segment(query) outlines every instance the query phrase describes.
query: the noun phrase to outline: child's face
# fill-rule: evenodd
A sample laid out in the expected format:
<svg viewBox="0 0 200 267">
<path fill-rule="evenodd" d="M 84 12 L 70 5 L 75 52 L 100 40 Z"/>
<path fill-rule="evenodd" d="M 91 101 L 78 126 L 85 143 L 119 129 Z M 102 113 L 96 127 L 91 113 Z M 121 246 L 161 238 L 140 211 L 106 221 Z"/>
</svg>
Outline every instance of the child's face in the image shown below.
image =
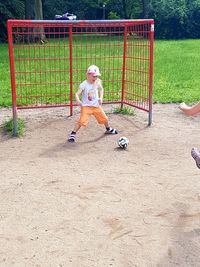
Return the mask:
<svg viewBox="0 0 200 267">
<path fill-rule="evenodd" d="M 91 73 L 87 73 L 87 78 L 88 82 L 93 83 L 97 80 L 98 76 L 93 76 L 95 75 Z"/>
</svg>

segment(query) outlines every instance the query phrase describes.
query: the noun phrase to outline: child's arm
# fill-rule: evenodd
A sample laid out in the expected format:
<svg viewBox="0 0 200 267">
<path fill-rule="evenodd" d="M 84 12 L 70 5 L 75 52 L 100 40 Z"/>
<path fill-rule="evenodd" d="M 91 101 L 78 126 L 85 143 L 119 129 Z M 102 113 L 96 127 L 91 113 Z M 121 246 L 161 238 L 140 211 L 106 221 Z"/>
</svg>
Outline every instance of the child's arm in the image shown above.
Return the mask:
<svg viewBox="0 0 200 267">
<path fill-rule="evenodd" d="M 79 88 L 75 95 L 76 100 L 77 104 L 81 106 L 82 104 L 82 103 L 79 97 L 82 93 L 82 90 Z"/>
<path fill-rule="evenodd" d="M 103 100 L 104 90 L 102 84 L 99 91 L 100 94 L 99 101 L 100 106 L 103 102 Z"/>
</svg>

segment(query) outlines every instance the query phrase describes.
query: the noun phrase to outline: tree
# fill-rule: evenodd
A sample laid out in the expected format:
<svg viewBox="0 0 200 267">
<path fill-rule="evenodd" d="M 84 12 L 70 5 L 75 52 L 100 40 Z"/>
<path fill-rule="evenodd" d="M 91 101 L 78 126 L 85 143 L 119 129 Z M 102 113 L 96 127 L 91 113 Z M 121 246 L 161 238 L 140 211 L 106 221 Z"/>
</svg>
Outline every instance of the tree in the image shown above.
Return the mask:
<svg viewBox="0 0 200 267">
<path fill-rule="evenodd" d="M 144 19 L 148 18 L 149 14 L 149 0 L 143 0 L 141 1 L 142 3 L 142 16 Z"/>
<path fill-rule="evenodd" d="M 43 20 L 43 13 L 42 4 L 42 0 L 25 0 L 25 18 L 28 19 L 35 20 L 33 19 L 39 20 Z M 31 36 L 29 36 L 29 40 L 35 41 L 39 39 L 41 43 L 45 42 L 46 38 L 45 37 L 44 30 L 41 26 L 40 28 L 34 28 L 33 30 L 35 33 Z"/>
<path fill-rule="evenodd" d="M 34 19 L 43 20 L 43 16 L 42 1 L 40 0 L 25 0 L 25 18 L 28 19 Z"/>
<path fill-rule="evenodd" d="M 151 11 L 152 9 L 151 15 L 155 20 L 155 25 L 156 27 L 155 32 L 157 37 L 161 38 L 174 39 L 185 38 L 185 27 L 184 23 L 186 18 L 186 13 L 187 9 L 186 5 L 185 0 L 152 0 L 151 3 Z"/>
<path fill-rule="evenodd" d="M 43 16 L 42 1 L 40 0 L 35 0 L 35 19 L 43 20 Z"/>
<path fill-rule="evenodd" d="M 187 9 L 187 18 L 185 22 L 186 29 L 185 32 L 186 38 L 200 38 L 200 30 L 199 32 L 200 24 L 200 0 L 188 0 L 186 1 Z"/>
<path fill-rule="evenodd" d="M 54 19 L 55 15 L 61 15 L 68 12 L 71 13 L 75 12 L 71 10 L 69 1 L 63 0 L 43 0 L 43 3 L 44 19 Z"/>
<path fill-rule="evenodd" d="M 24 17 L 24 13 L 25 9 L 24 0 L 11 0 L 3 1 L 5 0 L 0 0 L 0 22 L 1 20 L 0 27 L 0 41 L 3 42 L 7 41 L 7 27 L 6 23 L 8 19 L 23 19 Z"/>
<path fill-rule="evenodd" d="M 70 1 L 70 8 L 72 12 L 76 14 L 78 19 L 82 20 L 83 19 L 91 20 L 100 19 L 102 18 L 102 8 L 99 4 L 99 1 L 97 0 L 83 0 L 85 1 L 79 0 L 75 0 L 77 1 Z"/>
<path fill-rule="evenodd" d="M 106 4 L 106 9 L 104 9 L 106 18 L 114 19 L 118 18 L 123 19 L 154 18 L 155 22 L 155 38 L 166 39 L 195 38 L 200 38 L 200 0 L 77 0 L 75 1 L 67 0 L 0 0 L 0 41 L 7 41 L 7 32 L 6 21 L 9 19 L 21 19 L 42 20 L 44 14 L 44 19 L 54 19 L 56 14 L 63 14 L 67 12 L 76 14 L 78 20 L 87 19 L 102 19 L 103 13 L 103 4 Z M 44 33 L 43 29 L 35 29 L 33 30 L 39 34 L 35 34 L 32 36 L 37 36 L 42 43 L 45 39 Z"/>
<path fill-rule="evenodd" d="M 31 19 L 31 20 L 35 18 L 35 0 L 25 0 L 25 19 Z"/>
<path fill-rule="evenodd" d="M 142 10 L 141 0 L 110 0 L 108 4 L 108 9 L 113 12 L 117 15 L 120 16 L 121 19 L 134 19 L 141 18 Z"/>
</svg>

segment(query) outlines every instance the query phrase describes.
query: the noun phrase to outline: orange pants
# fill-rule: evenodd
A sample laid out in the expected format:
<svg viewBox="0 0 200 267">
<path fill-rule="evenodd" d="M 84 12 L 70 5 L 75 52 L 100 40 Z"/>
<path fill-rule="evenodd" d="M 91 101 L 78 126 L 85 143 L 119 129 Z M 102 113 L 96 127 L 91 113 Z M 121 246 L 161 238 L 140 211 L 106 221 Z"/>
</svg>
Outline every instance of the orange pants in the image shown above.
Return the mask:
<svg viewBox="0 0 200 267">
<path fill-rule="evenodd" d="M 89 116 L 92 115 L 95 117 L 99 124 L 106 124 L 104 123 L 108 122 L 108 118 L 102 108 L 103 107 L 94 107 L 82 106 L 81 108 L 81 112 L 80 117 L 78 123 L 82 126 L 86 126 L 88 124 L 89 120 Z"/>
</svg>

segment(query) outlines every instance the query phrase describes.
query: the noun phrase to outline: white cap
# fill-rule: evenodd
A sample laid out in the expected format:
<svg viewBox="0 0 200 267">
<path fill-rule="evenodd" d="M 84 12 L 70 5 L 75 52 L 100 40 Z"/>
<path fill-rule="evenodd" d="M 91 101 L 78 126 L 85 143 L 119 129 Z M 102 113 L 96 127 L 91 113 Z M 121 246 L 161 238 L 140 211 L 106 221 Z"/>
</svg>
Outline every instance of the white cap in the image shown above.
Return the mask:
<svg viewBox="0 0 200 267">
<path fill-rule="evenodd" d="M 92 65 L 88 67 L 87 72 L 89 74 L 93 74 L 93 76 L 101 76 L 99 69 L 96 65 Z"/>
</svg>

